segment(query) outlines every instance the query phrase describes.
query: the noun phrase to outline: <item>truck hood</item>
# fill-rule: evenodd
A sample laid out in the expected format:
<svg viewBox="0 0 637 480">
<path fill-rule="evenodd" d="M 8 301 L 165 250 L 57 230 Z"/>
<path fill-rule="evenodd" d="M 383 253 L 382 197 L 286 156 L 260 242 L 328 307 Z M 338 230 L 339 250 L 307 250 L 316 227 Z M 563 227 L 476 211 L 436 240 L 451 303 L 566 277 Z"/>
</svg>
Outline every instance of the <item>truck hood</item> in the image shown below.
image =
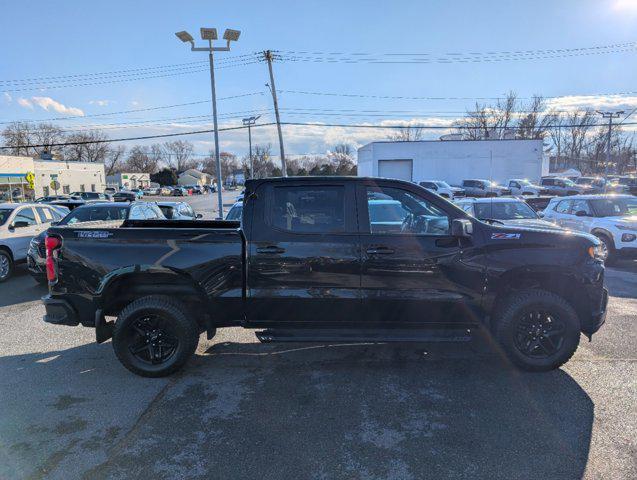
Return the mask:
<svg viewBox="0 0 637 480">
<path fill-rule="evenodd" d="M 508 226 L 508 225 L 516 227 L 528 228 L 532 229 L 555 230 L 564 231 L 564 229 L 560 227 L 555 224 L 545 220 L 537 219 L 520 219 L 518 220 L 502 220 L 503 223 Z"/>
</svg>

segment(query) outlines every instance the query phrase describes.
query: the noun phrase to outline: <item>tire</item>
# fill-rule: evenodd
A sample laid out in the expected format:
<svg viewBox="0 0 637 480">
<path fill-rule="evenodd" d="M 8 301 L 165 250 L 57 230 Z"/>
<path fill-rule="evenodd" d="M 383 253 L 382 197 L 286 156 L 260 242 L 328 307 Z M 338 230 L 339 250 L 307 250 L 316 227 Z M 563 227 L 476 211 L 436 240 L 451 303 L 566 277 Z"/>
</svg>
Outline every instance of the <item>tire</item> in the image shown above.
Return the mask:
<svg viewBox="0 0 637 480">
<path fill-rule="evenodd" d="M 506 298 L 495 319 L 495 336 L 510 360 L 518 367 L 524 370 L 538 372 L 552 370 L 558 368 L 569 360 L 578 348 L 580 336 L 580 324 L 576 313 L 572 306 L 561 297 L 551 292 L 540 290 L 527 290 L 517 292 Z"/>
<path fill-rule="evenodd" d="M 0 283 L 1 283 L 7 280 L 12 276 L 14 268 L 14 264 L 13 259 L 10 253 L 5 250 L 0 250 Z"/>
<path fill-rule="evenodd" d="M 612 265 L 616 262 L 617 258 L 617 253 L 614 247 L 614 243 L 612 239 L 608 235 L 601 233 L 595 233 L 594 235 L 602 242 L 602 246 L 605 251 L 605 256 L 604 261 L 605 265 Z"/>
<path fill-rule="evenodd" d="M 194 353 L 198 344 L 199 330 L 197 322 L 187 315 L 188 310 L 182 303 L 165 296 L 153 295 L 137 299 L 129 304 L 120 312 L 113 331 L 113 347 L 118 360 L 131 372 L 144 377 L 164 377 L 181 369 Z M 156 359 L 153 355 L 159 355 Z"/>
</svg>

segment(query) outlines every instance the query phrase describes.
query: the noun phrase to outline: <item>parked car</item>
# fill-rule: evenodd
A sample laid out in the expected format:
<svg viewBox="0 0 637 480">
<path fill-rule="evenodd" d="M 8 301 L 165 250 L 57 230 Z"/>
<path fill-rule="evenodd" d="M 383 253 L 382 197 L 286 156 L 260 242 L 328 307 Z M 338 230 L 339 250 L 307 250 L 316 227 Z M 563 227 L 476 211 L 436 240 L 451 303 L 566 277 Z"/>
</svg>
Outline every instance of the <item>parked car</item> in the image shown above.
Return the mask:
<svg viewBox="0 0 637 480">
<path fill-rule="evenodd" d="M 47 203 L 58 200 L 68 200 L 70 196 L 62 195 L 55 195 L 51 196 L 48 196 L 40 197 L 35 200 L 35 203 Z"/>
<path fill-rule="evenodd" d="M 115 354 L 124 366 L 140 376 L 161 377 L 179 370 L 194 353 L 201 332 L 212 338 L 218 329 L 230 326 L 258 329 L 257 336 L 263 342 L 423 341 L 468 339 L 475 328 L 486 328 L 516 366 L 533 371 L 553 370 L 568 361 L 578 346 L 581 332 L 591 337 L 604 323 L 608 295 L 604 287 L 604 263 L 596 259 L 601 241 L 588 234 L 483 223 L 449 202 L 415 184 L 398 180 L 355 177 L 307 177 L 248 180 L 242 222 L 199 221 L 197 227 L 186 221 L 126 221 L 120 226 L 86 224 L 69 227 L 52 227 L 47 235 L 49 295 L 43 299 L 48 324 L 94 327 L 98 343 L 111 339 Z M 399 234 L 369 220 L 369 206 L 382 195 L 398 203 L 405 214 Z"/>
<path fill-rule="evenodd" d="M 536 196 L 545 195 L 549 193 L 547 189 L 540 186 L 532 183 L 526 179 L 508 179 L 505 183 L 511 191 L 512 195 L 531 196 Z"/>
<path fill-rule="evenodd" d="M 78 199 L 72 199 L 71 198 L 64 200 L 54 200 L 50 202 L 47 202 L 48 205 L 65 208 L 69 210 L 73 210 L 78 207 L 86 205 L 88 203 L 103 203 L 108 202 L 104 200 L 92 201 L 89 202 L 84 200 Z"/>
<path fill-rule="evenodd" d="M 591 233 L 600 239 L 602 243 L 602 257 L 609 265 L 621 256 L 637 256 L 637 197 L 629 195 L 578 195 L 566 199 L 554 198 L 544 212 L 544 218 L 568 229 Z"/>
<path fill-rule="evenodd" d="M 104 189 L 104 193 L 110 196 L 115 195 L 113 194 L 117 193 L 117 189 L 116 189 L 112 187 L 108 187 Z"/>
<path fill-rule="evenodd" d="M 138 188 L 137 188 L 130 189 L 130 192 L 135 193 L 135 194 L 137 197 L 137 199 L 139 199 L 143 198 L 144 194 L 143 190 Z"/>
<path fill-rule="evenodd" d="M 234 203 L 226 215 L 225 220 L 232 221 L 241 221 L 243 206 L 243 202 L 241 201 L 237 201 L 239 202 Z"/>
<path fill-rule="evenodd" d="M 92 192 L 74 192 L 69 195 L 73 199 L 79 199 L 87 201 L 96 200 L 110 201 L 110 197 L 104 193 Z"/>
<path fill-rule="evenodd" d="M 157 202 L 157 204 L 166 218 L 170 220 L 193 220 L 200 219 L 204 217 L 200 214 L 196 214 L 190 205 L 186 202 Z"/>
<path fill-rule="evenodd" d="M 165 196 L 171 196 L 172 194 L 172 187 L 168 186 L 164 186 L 160 188 L 160 195 Z"/>
<path fill-rule="evenodd" d="M 542 177 L 540 184 L 542 187 L 546 189 L 548 195 L 559 196 L 566 196 L 591 193 L 593 189 L 589 187 L 575 184 L 573 181 L 567 178 L 555 177 Z"/>
<path fill-rule="evenodd" d="M 629 189 L 628 186 L 619 184 L 600 177 L 580 177 L 574 182 L 578 185 L 590 188 L 589 193 L 595 194 L 610 193 L 618 193 L 620 194 L 629 193 Z"/>
<path fill-rule="evenodd" d="M 465 197 L 465 191 L 461 188 L 451 186 L 446 182 L 438 180 L 428 180 L 419 182 L 419 185 L 445 198 L 452 200 L 456 198 L 460 198 Z"/>
<path fill-rule="evenodd" d="M 7 280 L 13 274 L 14 264 L 26 262 L 27 249 L 32 238 L 47 228 L 51 222 L 60 220 L 62 216 L 56 208 L 40 203 L 25 204 L 3 203 L 0 207 L 0 282 Z"/>
<path fill-rule="evenodd" d="M 52 222 L 47 226 L 71 226 L 91 222 L 100 222 L 130 219 L 145 220 L 160 220 L 166 218 L 155 203 L 137 201 L 130 203 L 90 203 L 75 209 L 67 215 Z M 45 238 L 48 231 L 44 230 L 30 241 L 27 253 L 27 264 L 30 275 L 39 283 L 46 284 L 46 257 Z"/>
<path fill-rule="evenodd" d="M 493 197 L 505 195 L 511 195 L 511 190 L 503 186 L 491 181 L 482 179 L 469 179 L 467 180 L 463 180 L 462 187 L 465 191 L 465 195 L 468 197 Z"/>
<path fill-rule="evenodd" d="M 172 190 L 171 195 L 174 196 L 187 196 L 188 194 L 185 188 L 177 186 L 175 187 L 173 187 Z"/>
<path fill-rule="evenodd" d="M 537 212 L 542 212 L 548 205 L 551 199 L 556 197 L 546 196 L 541 196 L 537 197 L 525 197 L 524 200 L 527 204 Z"/>
<path fill-rule="evenodd" d="M 132 202 L 137 200 L 138 198 L 137 193 L 130 191 L 122 191 L 115 193 L 113 196 L 113 201 L 118 202 Z"/>
<path fill-rule="evenodd" d="M 628 193 L 632 195 L 637 195 L 637 177 L 627 176 L 622 176 L 617 178 L 617 184 L 628 187 Z"/>
<path fill-rule="evenodd" d="M 556 229 L 555 223 L 546 221 L 522 199 L 501 197 L 493 198 L 470 198 L 457 201 L 455 204 L 470 215 L 480 220 L 489 221 L 495 221 L 507 225 L 517 225 L 527 227 Z"/>
</svg>

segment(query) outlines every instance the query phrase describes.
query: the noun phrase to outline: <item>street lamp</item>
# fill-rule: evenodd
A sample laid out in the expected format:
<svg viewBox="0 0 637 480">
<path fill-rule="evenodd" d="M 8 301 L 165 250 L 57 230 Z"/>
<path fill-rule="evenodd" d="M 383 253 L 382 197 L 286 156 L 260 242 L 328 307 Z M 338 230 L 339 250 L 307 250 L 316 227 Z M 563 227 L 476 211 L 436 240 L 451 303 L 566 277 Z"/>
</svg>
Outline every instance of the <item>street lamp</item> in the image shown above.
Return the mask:
<svg viewBox="0 0 637 480">
<path fill-rule="evenodd" d="M 218 128 L 216 99 L 213 52 L 218 51 L 230 51 L 230 42 L 239 40 L 240 31 L 229 29 L 225 30 L 223 38 L 226 42 L 226 47 L 213 47 L 213 41 L 218 39 L 216 28 L 201 28 L 200 31 L 202 40 L 208 40 L 208 47 L 195 47 L 194 39 L 187 31 L 180 31 L 175 34 L 182 42 L 191 44 L 191 51 L 204 51 L 209 53 L 209 59 L 212 99 L 214 130 L 215 156 L 218 186 L 218 219 L 223 219 L 222 186 L 222 181 L 218 133 Z"/>
<path fill-rule="evenodd" d="M 257 120 L 259 119 L 261 115 L 257 115 L 259 116 L 254 116 L 246 118 L 242 120 L 244 126 L 248 126 L 249 142 L 249 148 L 250 170 L 250 179 L 254 178 L 253 159 L 252 151 L 251 134 L 251 126 L 255 125 Z"/>
</svg>

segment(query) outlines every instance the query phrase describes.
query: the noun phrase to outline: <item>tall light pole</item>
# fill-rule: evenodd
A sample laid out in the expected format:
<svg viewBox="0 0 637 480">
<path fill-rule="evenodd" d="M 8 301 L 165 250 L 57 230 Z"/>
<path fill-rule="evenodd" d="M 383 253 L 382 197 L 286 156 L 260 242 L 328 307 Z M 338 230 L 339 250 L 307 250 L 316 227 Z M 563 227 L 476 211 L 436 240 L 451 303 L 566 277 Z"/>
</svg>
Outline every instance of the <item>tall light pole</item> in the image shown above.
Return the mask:
<svg viewBox="0 0 637 480">
<path fill-rule="evenodd" d="M 608 118 L 609 120 L 607 138 L 606 164 L 604 170 L 605 176 L 608 176 L 608 169 L 610 164 L 611 158 L 611 140 L 612 130 L 613 118 L 618 118 L 625 113 L 624 111 L 610 112 L 596 111 L 604 118 Z"/>
<path fill-rule="evenodd" d="M 216 28 L 200 28 L 202 40 L 208 40 L 209 47 L 195 47 L 194 40 L 192 36 L 186 31 L 180 31 L 175 34 L 182 42 L 191 44 L 191 51 L 204 51 L 209 53 L 210 76 L 211 82 L 212 103 L 214 128 L 215 157 L 217 174 L 218 212 L 218 219 L 223 219 L 222 186 L 222 179 L 220 157 L 218 134 L 218 127 L 216 98 L 213 51 L 230 51 L 230 42 L 238 40 L 241 32 L 237 30 L 227 29 L 225 30 L 223 38 L 227 42 L 225 47 L 213 47 L 213 41 L 218 39 Z"/>
<path fill-rule="evenodd" d="M 249 146 L 249 151 L 250 173 L 250 179 L 254 178 L 253 159 L 252 151 L 251 132 L 251 126 L 255 125 L 257 120 L 259 119 L 261 115 L 257 115 L 259 116 L 254 116 L 246 118 L 242 120 L 244 126 L 248 126 Z"/>
<path fill-rule="evenodd" d="M 272 65 L 273 56 L 272 51 L 268 50 L 264 52 L 264 57 L 268 64 L 270 82 L 268 85 L 272 94 L 279 141 L 282 170 L 282 176 L 287 178 L 287 172 L 285 155 L 279 111 L 277 95 Z"/>
</svg>

